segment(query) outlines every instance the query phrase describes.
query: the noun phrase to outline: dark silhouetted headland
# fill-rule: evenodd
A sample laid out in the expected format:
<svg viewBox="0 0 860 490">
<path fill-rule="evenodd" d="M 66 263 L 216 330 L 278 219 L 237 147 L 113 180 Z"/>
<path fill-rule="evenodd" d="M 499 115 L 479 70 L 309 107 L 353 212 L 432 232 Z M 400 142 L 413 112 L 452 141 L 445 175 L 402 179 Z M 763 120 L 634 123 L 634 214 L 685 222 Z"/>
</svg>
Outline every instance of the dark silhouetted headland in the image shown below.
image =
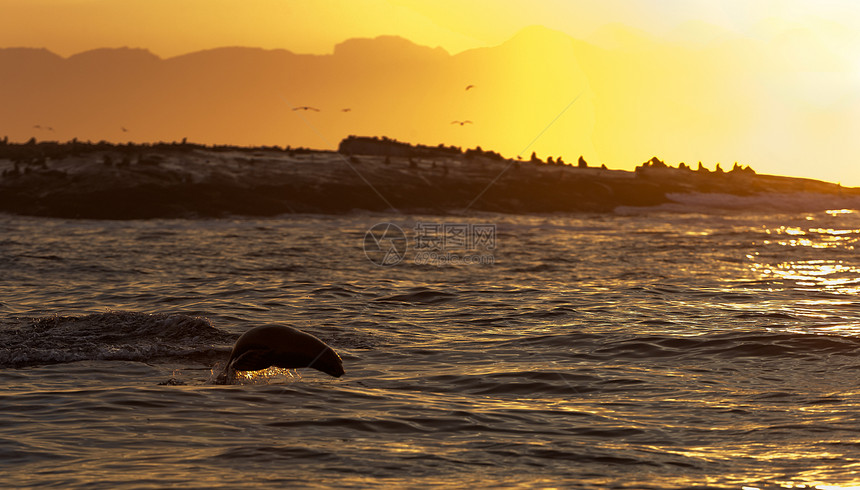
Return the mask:
<svg viewBox="0 0 860 490">
<path fill-rule="evenodd" d="M 580 158 L 575 164 L 564 163 L 563 157 L 519 161 L 479 148 L 465 150 L 451 146 L 409 145 L 388 138 L 349 137 L 341 142 L 338 152 L 274 147 L 205 146 L 186 142 L 120 145 L 74 141 L 13 143 L 0 139 L 0 211 L 26 215 L 74 218 L 121 219 L 195 217 L 214 217 L 230 215 L 267 216 L 289 213 L 342 213 L 362 210 L 446 214 L 467 210 L 509 213 L 611 212 L 621 207 L 645 207 L 683 203 L 692 196 L 706 196 L 713 203 L 720 197 L 791 196 L 794 210 L 824 206 L 860 207 L 860 190 L 814 180 L 756 174 L 751 168 L 735 164 L 731 171 L 710 171 L 699 163 L 697 171 L 683 163 L 674 168 L 654 157 L 632 172 L 597 167 Z M 818 197 L 830 199 L 823 205 Z"/>
</svg>

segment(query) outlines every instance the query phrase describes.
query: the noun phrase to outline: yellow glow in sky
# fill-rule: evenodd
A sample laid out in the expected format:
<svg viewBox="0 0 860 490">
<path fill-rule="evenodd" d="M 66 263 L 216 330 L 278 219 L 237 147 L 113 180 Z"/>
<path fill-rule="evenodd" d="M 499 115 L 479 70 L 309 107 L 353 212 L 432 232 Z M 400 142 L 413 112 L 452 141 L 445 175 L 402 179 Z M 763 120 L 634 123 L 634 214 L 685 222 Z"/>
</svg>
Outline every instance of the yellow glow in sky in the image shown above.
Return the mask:
<svg viewBox="0 0 860 490">
<path fill-rule="evenodd" d="M 599 2 L 576 0 L 329 0 L 307 1 L 273 0 L 0 0 L 0 46 L 41 46 L 65 56 L 93 48 L 127 46 L 147 48 L 164 58 L 207 48 L 235 45 L 288 49 L 303 53 L 329 53 L 335 44 L 348 38 L 398 34 L 422 45 L 441 46 L 452 53 L 502 43 L 524 27 L 537 24 L 583 39 L 608 24 L 623 24 L 671 40 L 690 42 L 712 39 L 720 28 L 749 38 L 767 36 L 791 27 L 839 30 L 850 36 L 860 28 L 860 7 L 848 0 L 721 0 L 606 0 Z M 860 70 L 860 53 L 852 49 L 856 68 Z"/>
<path fill-rule="evenodd" d="M 350 134 L 385 134 L 412 142 L 480 145 L 513 157 L 540 133 L 531 150 L 573 161 L 582 153 L 590 162 L 629 169 L 656 154 L 673 165 L 681 161 L 729 167 L 737 160 L 762 172 L 811 177 L 859 186 L 860 124 L 860 5 L 853 1 L 759 0 L 605 0 L 600 2 L 563 0 L 343 0 L 298 1 L 272 0 L 0 0 L 0 47 L 44 47 L 64 57 L 98 47 L 141 47 L 165 58 L 216 47 L 243 46 L 290 50 L 296 53 L 329 54 L 345 39 L 393 35 L 468 58 L 483 48 L 503 45 L 525 28 L 537 25 L 578 40 L 570 47 L 538 35 L 521 45 L 535 48 L 510 54 L 509 70 L 492 63 L 494 72 L 471 69 L 469 76 L 480 79 L 482 89 L 457 102 L 464 114 L 438 111 L 444 90 L 414 94 L 414 106 L 397 117 L 419 116 L 424 121 L 392 120 L 392 113 L 364 117 L 356 110 L 354 126 L 324 120 L 333 141 Z M 471 128 L 441 127 L 452 119 L 481 119 Z M 479 82 L 446 74 L 443 78 L 454 86 Z M 326 148 L 326 143 L 307 139 L 293 144 Z M 547 66 L 560 58 L 574 61 L 548 70 Z M 248 138 L 237 136 L 231 143 L 248 143 Z M 493 78 L 505 77 L 505 84 L 493 84 Z M 575 97 L 581 97 L 566 111 L 562 111 Z"/>
</svg>

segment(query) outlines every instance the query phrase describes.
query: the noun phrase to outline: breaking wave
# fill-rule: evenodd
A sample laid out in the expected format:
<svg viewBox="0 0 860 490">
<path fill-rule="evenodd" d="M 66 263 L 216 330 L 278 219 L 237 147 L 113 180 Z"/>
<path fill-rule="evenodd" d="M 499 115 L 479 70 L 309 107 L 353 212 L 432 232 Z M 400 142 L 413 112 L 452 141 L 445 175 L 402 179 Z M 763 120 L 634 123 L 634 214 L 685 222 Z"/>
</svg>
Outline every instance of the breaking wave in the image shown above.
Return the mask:
<svg viewBox="0 0 860 490">
<path fill-rule="evenodd" d="M 196 358 L 203 360 L 222 356 L 230 349 L 223 344 L 231 344 L 237 338 L 212 326 L 208 319 L 177 314 L 148 314 L 136 312 L 108 312 L 81 316 L 49 316 L 26 321 L 16 327 L 0 329 L 0 367 L 19 367 L 93 360 L 150 361 L 159 359 Z"/>
</svg>

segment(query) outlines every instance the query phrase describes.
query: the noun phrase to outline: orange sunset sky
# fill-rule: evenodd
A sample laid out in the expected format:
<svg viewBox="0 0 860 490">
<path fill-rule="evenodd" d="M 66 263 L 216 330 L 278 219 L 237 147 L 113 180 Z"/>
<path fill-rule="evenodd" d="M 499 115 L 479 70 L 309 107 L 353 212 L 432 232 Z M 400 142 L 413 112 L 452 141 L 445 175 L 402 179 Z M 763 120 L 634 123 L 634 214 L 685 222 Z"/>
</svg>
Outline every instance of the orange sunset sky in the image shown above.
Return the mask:
<svg viewBox="0 0 860 490">
<path fill-rule="evenodd" d="M 583 154 L 590 163 L 628 170 L 655 155 L 674 165 L 681 161 L 729 168 L 737 161 L 764 173 L 810 177 L 860 187 L 860 3 L 848 1 L 748 0 L 606 0 L 602 1 L 498 0 L 351 0 L 311 1 L 257 0 L 0 0 L 0 47 L 41 47 L 66 58 L 95 48 L 142 47 L 163 60 L 217 47 L 240 46 L 315 55 L 321 66 L 316 72 L 246 73 L 246 78 L 271 78 L 254 88 L 261 113 L 227 107 L 232 100 L 222 100 L 222 112 L 187 114 L 169 118 L 145 112 L 158 105 L 145 100 L 134 106 L 136 113 L 100 111 L 84 116 L 41 106 L 28 115 L 26 103 L 0 114 L 0 133 L 18 141 L 27 137 L 127 141 L 182 138 L 203 143 L 288 145 L 330 149 L 348 134 L 385 135 L 413 143 L 448 144 L 497 150 L 506 156 L 562 156 L 570 163 Z M 386 39 L 373 45 L 340 44 L 350 39 L 400 36 L 415 45 Z M 321 113 L 296 113 L 289 105 L 320 105 Z M 31 134 L 35 124 L 53 124 L 55 134 Z M 449 122 L 465 118 L 475 123 L 463 127 Z M 30 94 L 34 101 L 51 99 L 45 94 Z M 415 59 L 413 66 L 397 56 Z M 374 64 L 375 75 L 363 73 Z M 327 73 L 332 83 L 320 82 Z M 55 90 L 65 82 L 41 90 Z"/>
</svg>

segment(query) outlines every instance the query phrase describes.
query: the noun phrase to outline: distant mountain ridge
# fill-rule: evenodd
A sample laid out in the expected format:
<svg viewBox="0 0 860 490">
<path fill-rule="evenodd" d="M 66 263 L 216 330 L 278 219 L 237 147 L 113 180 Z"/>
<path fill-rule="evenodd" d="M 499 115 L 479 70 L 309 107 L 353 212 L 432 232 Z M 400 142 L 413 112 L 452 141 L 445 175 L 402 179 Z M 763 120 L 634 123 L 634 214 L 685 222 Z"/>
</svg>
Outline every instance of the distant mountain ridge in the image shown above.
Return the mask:
<svg viewBox="0 0 860 490">
<path fill-rule="evenodd" d="M 293 106 L 314 105 L 335 114 L 363 101 L 367 103 L 359 117 L 377 119 L 379 114 L 369 114 L 375 101 L 386 106 L 386 100 L 397 99 L 399 107 L 410 95 L 411 73 L 404 73 L 404 65 L 415 67 L 435 65 L 451 58 L 443 49 L 422 47 L 402 38 L 386 36 L 374 39 L 353 39 L 337 45 L 332 55 L 305 55 L 282 50 L 241 47 L 214 48 L 163 59 L 144 49 L 128 48 L 95 49 L 64 58 L 43 49 L 19 48 L 0 49 L 0 73 L 11 74 L 0 78 L 0 100 L 5 114 L 0 119 L 0 135 L 7 135 L 14 140 L 25 140 L 32 136 L 47 138 L 54 136 L 34 129 L 53 127 L 57 139 L 132 140 L 141 142 L 190 138 L 197 141 L 249 145 L 290 143 L 326 146 L 312 131 L 290 113 Z M 332 141 L 338 141 L 341 134 L 331 134 Z M 356 73 L 369 67 L 374 73 Z M 459 79 L 455 87 L 462 89 Z"/>
<path fill-rule="evenodd" d="M 394 36 L 347 40 L 335 46 L 331 54 L 313 55 L 249 47 L 222 47 L 165 58 L 140 48 L 103 48 L 63 57 L 41 48 L 0 48 L 0 135 L 15 141 L 36 139 L 149 142 L 187 139 L 207 144 L 302 146 L 333 149 L 348 134 L 381 134 L 416 143 L 491 147 L 508 157 L 535 151 L 541 156 L 562 156 L 569 162 L 583 154 L 588 161 L 626 169 L 657 153 L 669 162 L 731 166 L 734 161 L 771 173 L 812 176 L 836 181 L 845 179 L 840 175 L 812 174 L 809 162 L 839 158 L 834 149 L 813 139 L 808 121 L 828 116 L 813 105 L 805 112 L 792 111 L 787 104 L 805 97 L 814 102 L 818 92 L 807 94 L 801 73 L 796 81 L 786 77 L 800 65 L 785 41 L 786 57 L 769 56 L 763 43 L 689 24 L 678 36 L 698 40 L 688 45 L 673 45 L 625 26 L 606 26 L 584 41 L 543 27 L 526 28 L 502 44 L 453 54 Z M 857 140 L 849 123 L 827 126 L 827 139 L 844 145 Z M 832 59 L 808 57 L 804 70 L 832 69 Z M 833 91 L 818 91 L 837 101 L 846 84 L 833 80 Z M 319 110 L 294 110 L 302 106 Z M 453 121 L 472 121 L 464 126 Z"/>
</svg>

